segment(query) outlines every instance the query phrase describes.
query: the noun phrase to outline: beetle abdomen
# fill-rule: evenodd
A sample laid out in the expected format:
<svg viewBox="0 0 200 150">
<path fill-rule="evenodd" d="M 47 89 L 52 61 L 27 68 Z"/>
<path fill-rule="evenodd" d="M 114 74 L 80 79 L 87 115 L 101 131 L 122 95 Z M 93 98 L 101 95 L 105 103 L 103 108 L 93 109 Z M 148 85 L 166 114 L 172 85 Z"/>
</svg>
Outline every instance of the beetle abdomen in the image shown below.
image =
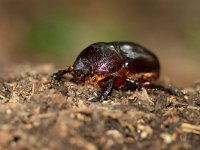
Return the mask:
<svg viewBox="0 0 200 150">
<path fill-rule="evenodd" d="M 124 56 L 126 61 L 125 62 L 125 66 L 128 67 L 129 70 L 136 73 L 154 72 L 158 72 L 159 74 L 160 69 L 160 65 L 157 57 L 151 52 L 147 49 L 143 47 L 140 45 L 130 42 L 119 42 L 120 46 L 120 50 L 121 50 Z"/>
</svg>

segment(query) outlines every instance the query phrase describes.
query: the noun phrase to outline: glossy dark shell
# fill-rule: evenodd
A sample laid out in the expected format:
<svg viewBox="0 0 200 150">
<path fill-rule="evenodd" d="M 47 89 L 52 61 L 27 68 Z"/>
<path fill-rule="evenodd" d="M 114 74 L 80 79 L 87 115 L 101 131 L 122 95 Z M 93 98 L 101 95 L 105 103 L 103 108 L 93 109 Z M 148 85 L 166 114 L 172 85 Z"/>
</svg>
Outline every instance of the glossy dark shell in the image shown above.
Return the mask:
<svg viewBox="0 0 200 150">
<path fill-rule="evenodd" d="M 122 69 L 123 68 L 127 68 L 129 72 L 136 73 L 142 73 L 155 72 L 159 74 L 160 69 L 160 65 L 158 60 L 156 56 L 151 52 L 145 48 L 137 44 L 130 42 L 114 42 L 106 43 L 102 42 L 100 43 L 95 43 L 89 46 L 80 53 L 75 62 L 73 66 L 74 70 L 81 70 L 86 74 L 94 73 L 99 74 L 110 73 L 114 73 Z"/>
<path fill-rule="evenodd" d="M 111 42 L 111 45 L 115 45 L 115 47 L 118 47 L 119 45 L 122 54 L 125 60 L 125 67 L 128 67 L 129 71 L 137 73 L 155 72 L 159 72 L 160 70 L 160 66 L 158 58 L 152 52 L 140 45 L 135 43 L 129 42 Z"/>
<path fill-rule="evenodd" d="M 75 70 L 79 69 L 84 70 L 84 66 L 83 61 L 87 62 L 87 65 L 90 65 L 93 73 L 101 74 L 102 73 L 110 73 L 115 72 L 121 69 L 124 64 L 124 60 L 122 55 L 115 50 L 115 49 L 110 47 L 108 44 L 101 42 L 103 43 L 96 43 L 91 45 L 82 51 L 76 60 L 73 66 Z"/>
</svg>

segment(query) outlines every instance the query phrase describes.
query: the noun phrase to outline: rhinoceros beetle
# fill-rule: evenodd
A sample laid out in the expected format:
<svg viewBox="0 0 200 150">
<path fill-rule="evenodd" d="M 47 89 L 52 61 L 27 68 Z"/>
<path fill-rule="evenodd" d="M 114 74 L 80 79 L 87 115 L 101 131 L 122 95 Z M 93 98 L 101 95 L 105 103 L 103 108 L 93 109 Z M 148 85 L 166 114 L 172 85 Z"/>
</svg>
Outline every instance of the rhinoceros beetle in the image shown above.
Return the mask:
<svg viewBox="0 0 200 150">
<path fill-rule="evenodd" d="M 101 100 L 106 100 L 111 93 L 113 88 L 116 89 L 128 89 L 126 88 L 137 89 L 146 88 L 148 89 L 156 87 L 153 83 L 155 80 L 159 78 L 160 70 L 160 64 L 158 59 L 155 54 L 150 51 L 142 46 L 138 44 L 131 42 L 121 42 L 101 42 L 95 43 L 90 45 L 81 52 L 75 61 L 73 65 L 66 68 L 57 72 L 52 75 L 53 80 L 61 80 L 62 76 L 67 73 L 71 74 L 76 82 L 83 82 L 88 83 L 101 88 L 101 93 L 98 98 Z"/>
</svg>

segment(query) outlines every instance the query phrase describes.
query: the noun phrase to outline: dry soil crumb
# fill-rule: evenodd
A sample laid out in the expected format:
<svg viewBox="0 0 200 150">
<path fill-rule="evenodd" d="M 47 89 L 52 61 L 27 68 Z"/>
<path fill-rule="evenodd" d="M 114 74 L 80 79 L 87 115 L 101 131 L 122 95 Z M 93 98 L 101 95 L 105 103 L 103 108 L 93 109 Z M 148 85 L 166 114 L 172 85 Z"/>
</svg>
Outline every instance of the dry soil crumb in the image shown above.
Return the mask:
<svg viewBox="0 0 200 150">
<path fill-rule="evenodd" d="M 113 91 L 112 96 L 110 96 L 108 101 L 100 102 L 92 102 L 91 100 L 98 95 L 98 89 L 88 85 L 78 85 L 70 81 L 71 76 L 67 76 L 59 83 L 57 83 L 52 87 L 50 83 L 51 81 L 50 75 L 56 70 L 50 65 L 42 65 L 38 66 L 24 65 L 2 68 L 0 84 L 0 143 L 0 149 L 35 149 L 46 150 L 50 149 L 85 150 L 117 150 L 150 149 L 154 150 L 167 149 L 175 150 L 192 149 L 200 149 L 200 83 L 197 83 L 192 86 L 181 90 L 185 94 L 179 97 L 160 91 L 153 91 L 148 94 L 146 90 L 140 91 Z"/>
</svg>

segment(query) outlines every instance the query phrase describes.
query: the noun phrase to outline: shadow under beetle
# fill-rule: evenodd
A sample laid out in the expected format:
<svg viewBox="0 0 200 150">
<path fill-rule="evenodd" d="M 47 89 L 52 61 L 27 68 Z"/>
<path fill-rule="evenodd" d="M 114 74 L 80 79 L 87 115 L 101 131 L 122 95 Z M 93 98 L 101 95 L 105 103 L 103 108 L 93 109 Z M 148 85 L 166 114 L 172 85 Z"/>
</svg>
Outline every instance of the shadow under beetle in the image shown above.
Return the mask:
<svg viewBox="0 0 200 150">
<path fill-rule="evenodd" d="M 61 80 L 62 76 L 67 73 L 71 73 L 74 79 L 77 83 L 83 82 L 88 83 L 101 88 L 101 92 L 98 98 L 101 100 L 106 100 L 111 93 L 113 88 L 116 89 L 138 89 L 145 88 L 149 89 L 158 87 L 165 89 L 161 86 L 156 86 L 153 82 L 159 77 L 160 71 L 160 64 L 158 59 L 155 54 L 150 51 L 142 46 L 138 44 L 130 42 L 111 42 L 107 43 L 103 42 L 99 42 L 90 45 L 81 52 L 74 63 L 73 66 L 69 66 L 67 69 L 61 70 L 56 73 L 52 75 L 53 80 Z"/>
</svg>

